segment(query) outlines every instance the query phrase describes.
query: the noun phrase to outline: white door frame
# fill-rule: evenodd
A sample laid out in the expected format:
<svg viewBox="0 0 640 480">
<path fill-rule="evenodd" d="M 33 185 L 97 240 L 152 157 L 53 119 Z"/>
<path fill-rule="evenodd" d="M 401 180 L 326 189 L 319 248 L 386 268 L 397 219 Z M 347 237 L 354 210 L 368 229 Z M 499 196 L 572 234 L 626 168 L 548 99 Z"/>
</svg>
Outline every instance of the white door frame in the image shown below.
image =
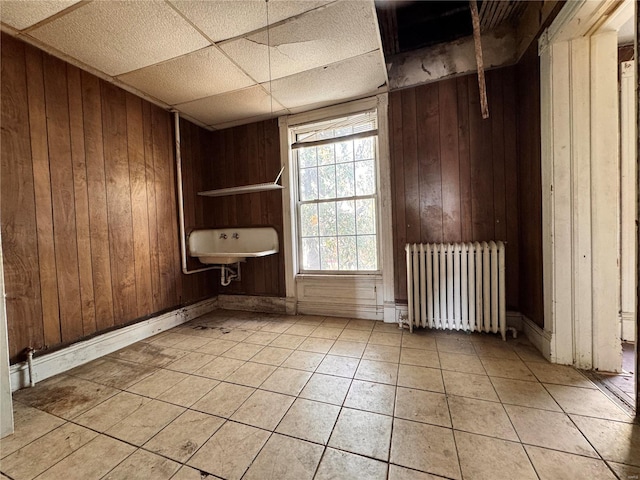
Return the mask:
<svg viewBox="0 0 640 480">
<path fill-rule="evenodd" d="M 620 305 L 619 228 L 619 197 L 620 189 L 617 30 L 633 12 L 633 1 L 618 2 L 613 0 L 591 1 L 582 0 L 568 3 L 538 41 L 541 60 L 542 204 L 543 226 L 543 271 L 545 328 L 551 362 L 574 365 L 578 368 L 621 371 L 621 358 L 619 311 Z"/>
<path fill-rule="evenodd" d="M 14 429 L 12 402 L 12 394 L 10 379 L 10 373 L 6 308 L 6 301 L 4 283 L 3 260 L 2 254 L 1 239 L 0 242 L 0 439 L 13 433 Z"/>
</svg>

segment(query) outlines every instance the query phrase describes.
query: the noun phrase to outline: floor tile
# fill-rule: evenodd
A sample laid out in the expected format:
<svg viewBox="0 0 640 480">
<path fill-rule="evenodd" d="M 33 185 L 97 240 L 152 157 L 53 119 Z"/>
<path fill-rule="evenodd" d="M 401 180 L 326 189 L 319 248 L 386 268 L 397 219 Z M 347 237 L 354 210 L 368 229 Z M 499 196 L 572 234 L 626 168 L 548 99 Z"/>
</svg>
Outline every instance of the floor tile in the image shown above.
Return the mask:
<svg viewBox="0 0 640 480">
<path fill-rule="evenodd" d="M 23 404 L 14 400 L 13 404 L 14 426 L 14 431 L 19 434 L 14 434 L 3 438 L 0 442 L 0 458 L 3 458 L 65 423 L 62 419 L 49 414 L 45 412 Z"/>
<path fill-rule="evenodd" d="M 156 370 L 156 367 L 147 365 L 103 357 L 73 370 L 68 373 L 70 375 L 114 388 L 124 389 L 150 375 Z"/>
<path fill-rule="evenodd" d="M 395 416 L 399 418 L 436 425 L 447 427 L 451 427 L 451 421 L 446 396 L 442 394 L 408 388 L 398 387 L 396 395 Z"/>
<path fill-rule="evenodd" d="M 602 460 L 585 457 L 532 446 L 524 446 L 541 480 L 574 479 L 591 479 L 616 480 L 616 477 Z"/>
<path fill-rule="evenodd" d="M 167 403 L 155 400 L 151 400 L 119 422 L 106 430 L 107 434 L 114 437 L 132 444 L 140 446 L 156 434 L 183 412 L 184 408 Z"/>
<path fill-rule="evenodd" d="M 371 332 L 368 330 L 360 330 L 346 329 L 341 332 L 337 340 L 343 341 L 358 342 L 363 342 L 365 343 L 369 341 L 369 337 L 371 336 Z"/>
<path fill-rule="evenodd" d="M 517 360 L 497 358 L 481 358 L 481 362 L 486 371 L 489 376 L 521 380 L 537 381 L 536 377 L 533 374 L 521 360 Z"/>
<path fill-rule="evenodd" d="M 314 330 L 310 336 L 313 337 L 335 340 L 339 337 L 343 330 L 342 328 L 337 328 L 325 326 L 320 326 Z"/>
<path fill-rule="evenodd" d="M 327 446 L 385 461 L 388 461 L 392 426 L 392 417 L 343 407 L 341 411 Z"/>
<path fill-rule="evenodd" d="M 289 408 L 295 399 L 295 397 L 262 390 L 256 390 L 240 407 L 232 416 L 231 419 L 240 422 L 268 430 L 274 430 Z"/>
<path fill-rule="evenodd" d="M 317 327 L 317 325 L 311 325 L 305 324 L 297 323 L 286 329 L 285 333 L 290 335 L 309 336 Z"/>
<path fill-rule="evenodd" d="M 323 452 L 322 446 L 301 440 L 274 434 L 269 439 L 244 476 L 242 480 L 311 480 L 315 473 Z"/>
<path fill-rule="evenodd" d="M 375 321 L 373 332 L 377 332 L 388 333 L 402 334 L 404 330 L 403 327 L 398 324 L 400 323 L 395 322 Z"/>
<path fill-rule="evenodd" d="M 439 352 L 440 365 L 443 370 L 450 370 L 464 373 L 479 374 L 486 374 L 486 373 L 478 356 L 472 355 L 467 355 L 444 352 Z"/>
<path fill-rule="evenodd" d="M 317 326 L 323 323 L 323 322 L 326 317 L 322 315 L 298 315 L 296 323 L 301 324 L 313 325 Z"/>
<path fill-rule="evenodd" d="M 633 419 L 616 405 L 605 395 L 599 390 L 559 385 L 546 384 L 545 386 L 565 412 L 581 415 L 630 422 Z"/>
<path fill-rule="evenodd" d="M 136 450 L 136 448 L 118 440 L 106 436 L 100 435 L 71 454 L 37 477 L 38 480 L 58 479 L 73 480 L 81 480 L 98 479 L 102 477 Z"/>
<path fill-rule="evenodd" d="M 425 334 L 415 333 L 410 333 L 405 331 L 402 335 L 401 346 L 404 348 L 425 349 L 430 350 L 437 350 L 436 341 L 435 337 Z"/>
<path fill-rule="evenodd" d="M 569 416 L 586 437 L 596 450 L 605 460 L 640 467 L 640 425 L 595 418 L 586 417 L 575 415 Z"/>
<path fill-rule="evenodd" d="M 314 480 L 386 480 L 387 476 L 387 464 L 383 462 L 337 450 L 329 448 L 324 453 Z"/>
<path fill-rule="evenodd" d="M 437 476 L 422 472 L 395 465 L 389 465 L 389 473 L 388 480 L 437 480 L 445 478 L 443 477 Z"/>
<path fill-rule="evenodd" d="M 346 357 L 361 358 L 366 347 L 366 343 L 346 341 L 337 340 L 328 352 L 333 355 L 346 356 Z"/>
<path fill-rule="evenodd" d="M 344 318 L 334 317 L 326 317 L 321 324 L 321 326 L 329 327 L 334 328 L 339 328 L 343 329 L 349 322 L 349 320 Z"/>
<path fill-rule="evenodd" d="M 193 351 L 198 349 L 202 347 L 211 341 L 211 338 L 192 336 L 193 335 L 186 336 L 185 334 L 185 338 L 173 345 L 173 348 L 184 350 Z"/>
<path fill-rule="evenodd" d="M 186 407 L 189 407 L 220 383 L 219 381 L 203 377 L 193 375 L 189 375 L 188 377 L 177 384 L 160 395 L 157 399 L 170 403 Z"/>
<path fill-rule="evenodd" d="M 262 345 L 253 344 L 247 343 L 239 343 L 226 351 L 220 355 L 227 358 L 232 358 L 238 360 L 242 360 L 246 361 L 250 359 L 264 348 Z"/>
<path fill-rule="evenodd" d="M 166 365 L 166 369 L 177 371 L 189 374 L 193 373 L 217 357 L 213 355 L 200 352 L 191 352 L 178 359 Z"/>
<path fill-rule="evenodd" d="M 216 356 L 221 355 L 235 346 L 238 345 L 238 342 L 222 339 L 215 339 L 202 347 L 197 350 L 200 352 L 205 353 Z"/>
<path fill-rule="evenodd" d="M 541 384 L 533 382 L 492 377 L 491 381 L 500 399 L 503 403 L 530 407 L 555 411 L 561 411 L 561 409 Z"/>
<path fill-rule="evenodd" d="M 527 363 L 534 362 L 545 363 L 549 364 L 549 361 L 543 357 L 541 353 L 534 347 L 529 345 L 515 345 L 514 350 L 519 358 Z"/>
<path fill-rule="evenodd" d="M 589 388 L 597 388 L 592 382 L 574 368 L 562 365 L 557 365 L 546 362 L 544 363 L 539 361 L 528 363 L 528 367 L 534 374 L 540 382 L 545 383 L 584 387 Z"/>
<path fill-rule="evenodd" d="M 410 365 L 400 364 L 398 374 L 398 386 L 406 387 L 437 392 L 444 393 L 444 387 L 441 370 L 432 368 Z"/>
<path fill-rule="evenodd" d="M 464 373 L 445 370 L 442 370 L 442 374 L 445 388 L 447 394 L 499 402 L 499 398 L 488 376 Z"/>
<path fill-rule="evenodd" d="M 156 398 L 161 394 L 182 380 L 186 379 L 188 375 L 180 372 L 162 369 L 155 370 L 155 372 L 127 388 L 126 390 L 132 393 L 152 398 Z"/>
<path fill-rule="evenodd" d="M 198 470 L 187 466 L 182 466 L 178 471 L 170 480 L 217 480 L 215 476 L 209 475 Z"/>
<path fill-rule="evenodd" d="M 470 342 L 465 342 L 457 340 L 444 338 L 436 338 L 437 349 L 441 354 L 442 352 L 449 353 L 469 355 L 475 355 L 476 352 L 473 346 Z"/>
<path fill-rule="evenodd" d="M 258 363 L 254 363 L 253 360 L 245 363 L 227 377 L 226 377 L 225 381 L 242 385 L 253 387 L 258 387 L 276 370 L 276 366 Z"/>
<path fill-rule="evenodd" d="M 14 394 L 14 399 L 18 401 L 51 414 L 67 419 L 71 419 L 92 408 L 108 398 L 118 393 L 115 388 L 74 377 L 60 375 L 39 383 L 36 388 L 20 390 Z"/>
<path fill-rule="evenodd" d="M 609 461 L 607 463 L 620 480 L 636 480 L 640 479 L 640 467 L 636 467 Z"/>
<path fill-rule="evenodd" d="M 216 358 L 196 371 L 195 374 L 218 380 L 223 380 L 232 373 L 239 368 L 245 363 L 244 361 L 222 357 L 216 357 Z"/>
<path fill-rule="evenodd" d="M 220 477 L 230 480 L 237 480 L 241 478 L 270 436 L 269 432 L 253 427 L 233 422 L 227 422 L 207 441 L 188 463 L 188 465 Z"/>
<path fill-rule="evenodd" d="M 362 358 L 366 360 L 379 361 L 398 362 L 400 358 L 400 347 L 392 346 L 381 345 L 377 345 L 369 343 L 366 347 Z"/>
<path fill-rule="evenodd" d="M 305 387 L 300 394 L 301 398 L 326 402 L 338 405 L 342 405 L 346 396 L 348 390 L 352 380 L 346 378 L 320 374 L 317 373 L 312 375 Z"/>
<path fill-rule="evenodd" d="M 453 433 L 451 429 L 395 418 L 393 424 L 393 435 L 391 445 L 390 461 L 395 464 L 434 474 L 460 480 L 461 476 Z"/>
<path fill-rule="evenodd" d="M 248 337 L 244 340 L 246 343 L 250 343 L 262 345 L 267 345 L 274 341 L 280 334 L 269 332 L 264 332 L 260 331 L 253 334 Z"/>
<path fill-rule="evenodd" d="M 343 406 L 361 410 L 388 415 L 393 415 L 396 389 L 394 386 L 371 382 L 354 380 L 351 385 Z"/>
<path fill-rule="evenodd" d="M 135 394 L 125 392 L 121 392 L 110 398 L 93 408 L 75 418 L 74 422 L 102 433 L 136 411 L 151 400 L 151 399 Z"/>
<path fill-rule="evenodd" d="M 513 441 L 520 441 L 503 406 L 499 403 L 463 397 L 449 395 L 447 399 L 454 429 L 498 438 Z"/>
<path fill-rule="evenodd" d="M 298 348 L 298 350 L 304 351 L 324 354 L 328 353 L 334 344 L 333 340 L 322 338 L 308 337 L 302 342 Z"/>
<path fill-rule="evenodd" d="M 475 343 L 474 346 L 477 355 L 482 358 L 498 358 L 510 360 L 520 360 L 518 356 L 510 347 L 505 344 L 487 345 Z"/>
<path fill-rule="evenodd" d="M 399 361 L 401 364 L 405 364 L 435 368 L 440 368 L 439 355 L 437 351 L 433 350 L 426 350 L 410 348 L 402 348 Z"/>
<path fill-rule="evenodd" d="M 398 371 L 398 364 L 386 362 L 382 362 L 366 360 L 361 360 L 355 375 L 355 379 L 371 381 L 395 385 L 397 381 Z"/>
<path fill-rule="evenodd" d="M 263 326 L 261 330 L 262 331 L 282 334 L 295 323 L 292 322 L 276 321 L 272 321 Z"/>
<path fill-rule="evenodd" d="M 205 395 L 190 408 L 206 413 L 219 416 L 226 418 L 230 417 L 255 390 L 254 388 L 222 382 Z"/>
<path fill-rule="evenodd" d="M 173 332 L 175 330 L 171 330 L 159 334 L 147 340 L 148 342 L 158 346 L 167 347 L 172 347 L 186 339 L 188 336 Z"/>
<path fill-rule="evenodd" d="M 300 345 L 306 338 L 305 336 L 298 335 L 282 334 L 270 343 L 270 347 L 278 347 L 292 349 L 292 350 L 298 348 Z"/>
<path fill-rule="evenodd" d="M 280 367 L 273 372 L 260 386 L 261 389 L 284 394 L 297 396 L 302 390 L 312 374 L 305 371 Z"/>
<path fill-rule="evenodd" d="M 313 372 L 315 371 L 322 361 L 325 355 L 320 353 L 309 352 L 296 350 L 285 361 L 281 366 L 284 367 L 298 369 Z"/>
<path fill-rule="evenodd" d="M 522 442 L 527 444 L 544 447 L 587 456 L 597 457 L 596 453 L 581 433 L 564 413 L 548 411 L 509 405 L 504 406 Z"/>
<path fill-rule="evenodd" d="M 385 346 L 400 347 L 402 342 L 402 337 L 401 333 L 385 333 L 374 330 L 369 339 L 369 344 L 381 345 Z"/>
<path fill-rule="evenodd" d="M 57 428 L 6 457 L 2 461 L 2 471 L 15 479 L 32 479 L 75 451 L 98 435 L 95 431 L 70 423 Z"/>
<path fill-rule="evenodd" d="M 456 431 L 455 437 L 463 478 L 467 479 L 490 480 L 537 480 L 537 475 L 521 444 L 464 432 Z"/>
<path fill-rule="evenodd" d="M 345 377 L 350 378 L 354 376 L 360 360 L 355 358 L 331 355 L 327 355 L 323 360 L 316 371 L 320 373 Z"/>
<path fill-rule="evenodd" d="M 182 350 L 163 347 L 142 342 L 138 342 L 111 354 L 104 358 L 112 358 L 142 364 L 148 366 L 163 367 L 188 353 Z"/>
<path fill-rule="evenodd" d="M 317 443 L 326 444 L 333 429 L 341 408 L 335 405 L 299 398 L 297 398 L 276 429 L 276 432 Z"/>
<path fill-rule="evenodd" d="M 253 333 L 252 331 L 244 330 L 237 328 L 228 332 L 224 332 L 221 336 L 222 339 L 227 341 L 242 342 L 247 338 Z"/>
<path fill-rule="evenodd" d="M 346 324 L 345 329 L 355 329 L 371 331 L 375 327 L 376 322 L 372 320 L 360 319 L 350 319 L 348 323 Z"/>
<path fill-rule="evenodd" d="M 180 464 L 152 453 L 142 450 L 137 450 L 104 477 L 104 480 L 145 480 L 153 478 L 155 480 L 168 480 L 175 474 L 180 467 Z"/>
<path fill-rule="evenodd" d="M 261 363 L 276 366 L 280 366 L 293 352 L 293 350 L 285 348 L 279 348 L 270 346 L 266 346 L 258 353 L 252 358 L 251 362 Z"/>
<path fill-rule="evenodd" d="M 179 416 L 145 444 L 144 449 L 151 451 L 181 463 L 185 462 L 220 428 L 225 421 L 223 418 L 194 411 L 188 410 Z"/>
</svg>

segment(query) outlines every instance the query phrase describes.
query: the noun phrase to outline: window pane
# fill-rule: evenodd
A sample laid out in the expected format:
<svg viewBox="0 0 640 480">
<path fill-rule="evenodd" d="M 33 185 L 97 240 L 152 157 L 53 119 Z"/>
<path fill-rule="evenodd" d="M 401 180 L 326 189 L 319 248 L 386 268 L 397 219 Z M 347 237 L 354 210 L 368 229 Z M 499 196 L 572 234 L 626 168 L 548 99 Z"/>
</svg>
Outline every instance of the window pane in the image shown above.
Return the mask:
<svg viewBox="0 0 640 480">
<path fill-rule="evenodd" d="M 337 237 L 321 237 L 320 240 L 321 266 L 321 269 L 326 270 L 338 270 Z"/>
<path fill-rule="evenodd" d="M 335 198 L 336 191 L 335 166 L 331 164 L 330 166 L 320 167 L 318 169 L 319 197 L 320 199 Z"/>
<path fill-rule="evenodd" d="M 356 191 L 356 195 L 367 195 L 374 194 L 376 189 L 375 172 L 374 160 L 355 162 Z"/>
<path fill-rule="evenodd" d="M 354 163 L 348 163 L 346 164 L 340 164 L 336 165 L 337 197 L 350 197 L 355 195 L 355 182 Z"/>
<path fill-rule="evenodd" d="M 356 237 L 354 236 L 350 236 L 348 237 L 338 237 L 339 266 L 339 270 L 357 270 L 358 266 L 357 258 Z"/>
<path fill-rule="evenodd" d="M 317 204 L 305 204 L 300 206 L 300 224 L 301 236 L 305 237 L 314 236 L 318 236 L 318 221 Z"/>
<path fill-rule="evenodd" d="M 318 198 L 318 189 L 317 168 L 306 168 L 300 170 L 299 178 L 300 186 L 300 201 L 314 200 Z"/>
<path fill-rule="evenodd" d="M 335 145 L 335 153 L 336 163 L 352 162 L 354 158 L 353 157 L 353 141 L 346 141 L 344 142 L 340 142 Z"/>
<path fill-rule="evenodd" d="M 306 148 L 302 148 L 298 149 L 299 168 L 303 168 L 316 166 L 317 162 L 316 157 L 316 147 L 308 147 Z"/>
<path fill-rule="evenodd" d="M 357 235 L 370 234 L 375 234 L 376 232 L 375 200 L 373 199 L 356 200 Z"/>
<path fill-rule="evenodd" d="M 366 236 L 358 236 L 357 239 L 358 261 L 358 270 L 377 270 L 376 235 L 368 235 Z"/>
<path fill-rule="evenodd" d="M 320 270 L 319 243 L 318 238 L 302 238 L 302 262 L 304 270 Z"/>
<path fill-rule="evenodd" d="M 317 147 L 318 165 L 329 165 L 335 163 L 334 150 L 334 144 L 325 145 L 319 146 Z"/>
<path fill-rule="evenodd" d="M 367 137 L 369 138 L 356 139 L 354 142 L 355 160 L 366 160 L 374 158 L 374 137 Z"/>
<path fill-rule="evenodd" d="M 319 218 L 319 236 L 336 236 L 336 202 L 327 202 L 318 204 Z"/>
<path fill-rule="evenodd" d="M 356 233 L 355 224 L 355 201 L 351 200 L 345 201 L 337 202 L 337 223 L 338 235 L 353 235 Z"/>
</svg>

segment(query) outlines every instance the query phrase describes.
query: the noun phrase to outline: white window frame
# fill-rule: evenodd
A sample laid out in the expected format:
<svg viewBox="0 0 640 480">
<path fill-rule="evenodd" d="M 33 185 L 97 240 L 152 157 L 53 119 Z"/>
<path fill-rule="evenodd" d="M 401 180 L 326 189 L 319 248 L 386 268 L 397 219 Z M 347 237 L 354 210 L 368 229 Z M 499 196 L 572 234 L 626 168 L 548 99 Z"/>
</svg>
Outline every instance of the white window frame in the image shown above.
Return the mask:
<svg viewBox="0 0 640 480">
<path fill-rule="evenodd" d="M 279 118 L 281 163 L 285 168 L 283 179 L 283 209 L 286 297 L 287 314 L 295 314 L 299 312 L 347 316 L 357 318 L 373 318 L 390 322 L 396 322 L 391 204 L 391 188 L 388 127 L 388 94 L 384 94 L 316 110 Z M 356 114 L 377 108 L 378 120 L 377 151 L 377 221 L 378 271 L 367 272 L 323 271 L 316 273 L 299 273 L 297 206 L 297 175 L 290 146 L 294 141 L 292 127 Z M 352 299 L 347 299 L 332 312 L 330 302 L 309 302 L 309 292 L 325 292 L 336 291 L 342 288 L 354 292 Z"/>
</svg>

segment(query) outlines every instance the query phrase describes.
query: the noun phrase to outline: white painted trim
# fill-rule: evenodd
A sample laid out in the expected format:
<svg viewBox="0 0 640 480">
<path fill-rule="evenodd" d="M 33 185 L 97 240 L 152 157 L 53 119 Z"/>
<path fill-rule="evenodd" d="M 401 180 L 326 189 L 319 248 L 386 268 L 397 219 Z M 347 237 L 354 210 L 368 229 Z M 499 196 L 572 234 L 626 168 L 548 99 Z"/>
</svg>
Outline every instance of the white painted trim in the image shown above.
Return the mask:
<svg viewBox="0 0 640 480">
<path fill-rule="evenodd" d="M 38 382 L 59 374 L 157 334 L 215 310 L 218 302 L 217 298 L 211 298 L 155 317 L 144 321 L 97 336 L 88 340 L 79 342 L 61 350 L 34 358 L 33 363 L 34 380 Z M 10 367 L 12 392 L 29 386 L 28 370 L 25 362 Z"/>
<path fill-rule="evenodd" d="M 551 350 L 552 336 L 550 332 L 542 329 L 534 322 L 522 314 L 522 321 L 523 333 L 542 355 L 546 359 L 551 361 Z"/>
<path fill-rule="evenodd" d="M 263 296 L 237 295 L 232 295 L 220 294 L 218 297 L 218 308 L 230 310 L 238 310 L 258 312 L 283 314 L 287 313 L 287 307 L 286 298 L 281 297 Z"/>
<path fill-rule="evenodd" d="M 621 333 L 622 340 L 630 342 L 636 342 L 636 316 L 635 312 L 621 312 L 621 319 L 622 335 Z"/>
<path fill-rule="evenodd" d="M 13 416 L 9 359 L 8 337 L 6 309 L 6 300 L 4 284 L 4 278 L 2 248 L 2 243 L 0 239 L 0 439 L 14 432 L 14 423 Z"/>
</svg>

